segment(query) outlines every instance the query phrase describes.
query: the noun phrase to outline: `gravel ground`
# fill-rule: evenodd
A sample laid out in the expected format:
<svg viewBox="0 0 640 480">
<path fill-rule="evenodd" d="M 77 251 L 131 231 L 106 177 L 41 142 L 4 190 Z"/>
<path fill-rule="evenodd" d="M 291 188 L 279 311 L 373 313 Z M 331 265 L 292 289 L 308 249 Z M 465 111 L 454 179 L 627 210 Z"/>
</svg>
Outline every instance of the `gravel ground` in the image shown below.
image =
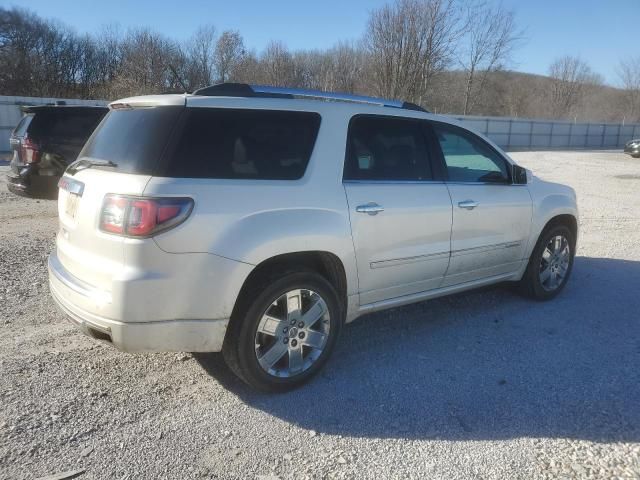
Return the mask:
<svg viewBox="0 0 640 480">
<path fill-rule="evenodd" d="M 234 379 L 216 355 L 164 354 L 129 355 L 82 336 L 55 308 L 47 292 L 46 257 L 52 246 L 57 223 L 55 203 L 17 198 L 0 186 L 0 478 L 33 478 L 66 471 L 85 470 L 80 479 L 299 478 L 640 478 L 640 161 L 612 152 L 530 152 L 512 155 L 543 178 L 569 183 L 578 191 L 582 228 L 573 277 L 562 295 L 550 303 L 536 303 L 522 299 L 507 288 L 498 287 L 369 315 L 345 328 L 339 345 L 323 374 L 306 387 L 288 394 L 272 396 L 254 393 Z M 0 167 L 1 183 L 7 167 Z"/>
</svg>

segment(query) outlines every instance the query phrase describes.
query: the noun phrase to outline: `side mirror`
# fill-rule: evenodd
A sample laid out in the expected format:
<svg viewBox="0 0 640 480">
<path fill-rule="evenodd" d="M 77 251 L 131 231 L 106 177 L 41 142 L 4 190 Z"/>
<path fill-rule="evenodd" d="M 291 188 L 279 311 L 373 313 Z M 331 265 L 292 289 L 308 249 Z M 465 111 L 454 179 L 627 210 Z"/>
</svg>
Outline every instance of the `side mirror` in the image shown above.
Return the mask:
<svg viewBox="0 0 640 480">
<path fill-rule="evenodd" d="M 524 167 L 517 165 L 513 165 L 513 174 L 512 176 L 513 180 L 513 184 L 519 185 L 523 185 L 527 184 L 528 180 L 527 175 L 527 171 Z"/>
</svg>

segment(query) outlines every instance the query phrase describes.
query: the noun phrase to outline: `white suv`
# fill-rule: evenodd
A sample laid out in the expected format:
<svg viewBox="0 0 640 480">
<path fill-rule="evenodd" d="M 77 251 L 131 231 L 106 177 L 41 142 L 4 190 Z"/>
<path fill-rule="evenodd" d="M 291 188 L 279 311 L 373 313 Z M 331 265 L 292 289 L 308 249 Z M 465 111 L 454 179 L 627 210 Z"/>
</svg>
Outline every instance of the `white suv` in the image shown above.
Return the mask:
<svg viewBox="0 0 640 480">
<path fill-rule="evenodd" d="M 56 248 L 49 258 L 51 294 L 64 311 L 88 334 L 129 352 L 152 351 L 222 352 L 231 369 L 250 385 L 263 390 L 285 390 L 304 382 L 321 368 L 333 350 L 342 325 L 364 314 L 498 282 L 518 281 L 525 293 L 537 299 L 550 299 L 562 290 L 572 269 L 578 231 L 576 196 L 572 188 L 535 179 L 492 142 L 442 116 L 433 115 L 411 104 L 365 97 L 223 83 L 188 95 L 144 96 L 117 101 L 60 181 L 59 209 L 60 225 Z"/>
</svg>

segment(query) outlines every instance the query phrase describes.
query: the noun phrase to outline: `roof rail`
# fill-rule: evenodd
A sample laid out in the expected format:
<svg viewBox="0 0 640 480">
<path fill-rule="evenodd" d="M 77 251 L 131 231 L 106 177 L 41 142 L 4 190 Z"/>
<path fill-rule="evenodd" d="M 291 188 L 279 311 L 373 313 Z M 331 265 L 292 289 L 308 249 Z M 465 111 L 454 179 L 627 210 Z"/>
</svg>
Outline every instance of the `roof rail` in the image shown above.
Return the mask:
<svg viewBox="0 0 640 480">
<path fill-rule="evenodd" d="M 252 85 L 240 83 L 221 83 L 196 90 L 193 95 L 202 96 L 225 96 L 248 97 L 271 98 L 285 98 L 292 99 L 297 97 L 370 104 L 425 112 L 429 110 L 427 110 L 413 103 L 344 93 L 328 92 L 317 90 L 283 87 L 278 87 L 262 85 Z"/>
</svg>

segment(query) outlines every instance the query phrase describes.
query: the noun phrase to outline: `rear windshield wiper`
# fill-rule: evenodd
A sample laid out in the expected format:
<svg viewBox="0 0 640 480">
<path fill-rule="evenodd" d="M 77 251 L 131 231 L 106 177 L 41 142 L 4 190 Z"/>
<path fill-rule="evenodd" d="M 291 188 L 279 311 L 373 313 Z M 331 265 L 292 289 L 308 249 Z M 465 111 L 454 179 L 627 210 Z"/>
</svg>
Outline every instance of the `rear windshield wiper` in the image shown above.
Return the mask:
<svg viewBox="0 0 640 480">
<path fill-rule="evenodd" d="M 90 168 L 94 166 L 105 167 L 112 167 L 114 168 L 118 166 L 116 163 L 109 160 L 82 159 L 81 159 L 74 162 L 68 166 L 66 171 L 72 175 L 81 170 Z"/>
</svg>

